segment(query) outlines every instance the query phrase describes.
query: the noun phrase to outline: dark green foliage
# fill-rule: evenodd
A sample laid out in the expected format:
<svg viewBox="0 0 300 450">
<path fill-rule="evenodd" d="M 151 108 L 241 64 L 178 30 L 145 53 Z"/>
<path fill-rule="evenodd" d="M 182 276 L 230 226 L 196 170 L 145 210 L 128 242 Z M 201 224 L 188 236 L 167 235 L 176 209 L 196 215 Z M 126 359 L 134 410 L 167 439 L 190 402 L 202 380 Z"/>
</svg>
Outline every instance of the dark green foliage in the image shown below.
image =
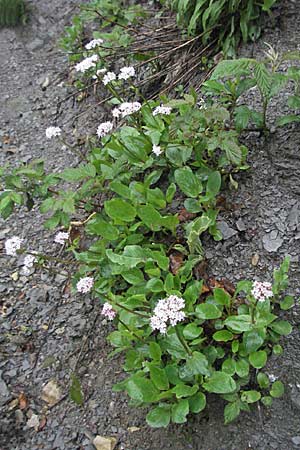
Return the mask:
<svg viewBox="0 0 300 450">
<path fill-rule="evenodd" d="M 263 12 L 270 12 L 271 7 L 275 4 L 277 0 L 266 0 L 259 2 L 252 0 L 169 0 L 168 4 L 177 12 L 177 20 L 179 25 L 187 31 L 189 35 L 203 32 L 203 43 L 205 44 L 213 39 L 217 39 L 217 44 L 223 51 L 226 55 L 232 56 L 241 40 L 245 42 L 248 40 L 254 40 L 258 38 L 261 32 L 261 20 Z"/>
<path fill-rule="evenodd" d="M 25 6 L 23 0 L 0 0 L 0 27 L 9 26 L 15 26 L 20 23 L 24 16 L 25 10 Z"/>
</svg>

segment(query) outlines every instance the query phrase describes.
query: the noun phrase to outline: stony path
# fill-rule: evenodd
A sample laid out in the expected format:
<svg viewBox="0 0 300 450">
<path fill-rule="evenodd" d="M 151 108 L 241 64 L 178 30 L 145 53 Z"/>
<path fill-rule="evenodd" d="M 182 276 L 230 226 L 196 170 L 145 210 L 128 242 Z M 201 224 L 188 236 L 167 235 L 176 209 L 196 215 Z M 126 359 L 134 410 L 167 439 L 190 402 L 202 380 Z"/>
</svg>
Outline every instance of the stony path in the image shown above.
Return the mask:
<svg viewBox="0 0 300 450">
<path fill-rule="evenodd" d="M 288 388 L 284 398 L 275 402 L 272 409 L 264 412 L 261 420 L 256 412 L 243 416 L 232 425 L 224 428 L 221 402 L 213 400 L 205 416 L 195 418 L 188 426 L 174 427 L 160 431 L 150 430 L 145 426 L 144 411 L 135 411 L 127 406 L 127 397 L 111 392 L 112 383 L 120 379 L 120 360 L 108 358 L 109 349 L 105 339 L 108 325 L 99 316 L 99 305 L 87 298 L 83 301 L 71 295 L 63 274 L 34 273 L 29 279 L 23 276 L 19 260 L 13 261 L 0 256 L 0 450 L 93 450 L 92 439 L 94 435 L 115 436 L 118 450 L 188 450 L 288 450 L 300 448 L 300 369 L 299 308 L 290 313 L 296 329 L 286 341 L 286 352 L 283 360 L 273 360 L 268 370 L 282 376 Z M 240 187 L 237 194 L 232 194 L 230 200 L 235 207 L 221 217 L 228 232 L 227 238 L 217 246 L 209 241 L 207 245 L 211 274 L 237 279 L 247 276 L 268 277 L 285 253 L 292 256 L 292 292 L 299 292 L 298 284 L 299 276 L 300 189 L 299 176 L 295 171 L 299 166 L 299 129 L 276 132 L 267 143 L 252 136 L 247 140 L 251 152 L 250 161 L 255 169 L 239 177 Z M 58 170 L 75 162 L 73 155 L 51 142 L 45 140 L 45 129 L 56 119 L 56 103 L 70 92 L 66 84 L 68 69 L 66 58 L 58 50 L 56 41 L 80 1 L 75 0 L 35 0 L 30 2 L 32 9 L 31 21 L 26 28 L 15 30 L 0 30 L 0 93 L 0 164 L 26 162 L 36 158 L 45 158 L 47 167 Z M 34 210 L 11 217 L 7 222 L 0 221 L 0 246 L 8 236 L 15 234 L 24 237 L 36 251 L 51 247 L 54 234 L 43 231 L 41 216 Z M 281 21 L 274 31 L 269 30 L 263 39 L 282 49 L 297 48 L 300 14 L 294 2 L 283 2 Z M 85 404 L 81 407 L 74 405 L 68 398 L 69 377 L 76 366 L 85 394 Z M 50 380 L 59 386 L 59 403 L 52 407 L 42 399 L 42 389 Z M 77 112 L 70 101 L 64 107 L 58 121 L 72 134 L 70 118 Z M 250 262 L 254 254 L 259 254 L 258 266 L 252 266 Z M 254 47 L 255 53 L 262 54 L 263 42 Z M 282 102 L 280 97 L 273 105 L 274 112 Z"/>
</svg>

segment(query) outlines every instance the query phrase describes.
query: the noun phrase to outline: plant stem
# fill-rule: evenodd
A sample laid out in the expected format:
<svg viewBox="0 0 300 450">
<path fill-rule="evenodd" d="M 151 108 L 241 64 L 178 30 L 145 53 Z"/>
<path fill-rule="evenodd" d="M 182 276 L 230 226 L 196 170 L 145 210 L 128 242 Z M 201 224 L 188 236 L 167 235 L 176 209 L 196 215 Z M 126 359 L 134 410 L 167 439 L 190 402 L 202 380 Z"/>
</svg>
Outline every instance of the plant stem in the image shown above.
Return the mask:
<svg viewBox="0 0 300 450">
<path fill-rule="evenodd" d="M 182 336 L 177 327 L 176 325 L 175 327 L 175 331 L 178 338 L 182 345 L 185 349 L 189 356 L 192 356 L 192 352 L 183 336 Z"/>
<path fill-rule="evenodd" d="M 136 334 L 131 330 L 130 329 L 119 317 L 118 319 L 119 323 L 127 329 L 127 331 L 128 331 L 140 341 L 143 342 L 143 339 Z"/>
<path fill-rule="evenodd" d="M 123 309 L 128 312 L 136 315 L 141 317 L 148 318 L 148 320 L 150 316 L 139 312 L 137 311 L 132 310 L 117 302 L 113 300 L 108 299 L 108 301 L 113 303 L 120 308 Z"/>
</svg>

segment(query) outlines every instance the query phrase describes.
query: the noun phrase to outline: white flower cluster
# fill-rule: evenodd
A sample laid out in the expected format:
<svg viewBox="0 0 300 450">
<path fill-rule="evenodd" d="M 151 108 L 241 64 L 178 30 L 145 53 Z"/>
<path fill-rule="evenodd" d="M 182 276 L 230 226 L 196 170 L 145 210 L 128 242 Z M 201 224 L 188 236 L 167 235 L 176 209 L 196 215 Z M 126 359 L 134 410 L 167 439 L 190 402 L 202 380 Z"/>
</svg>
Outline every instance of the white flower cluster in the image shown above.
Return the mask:
<svg viewBox="0 0 300 450">
<path fill-rule="evenodd" d="M 272 284 L 268 282 L 262 282 L 256 281 L 253 283 L 253 287 L 251 293 L 256 300 L 261 302 L 272 297 L 273 297 Z"/>
<path fill-rule="evenodd" d="M 135 71 L 134 67 L 130 66 L 126 66 L 120 69 L 120 74 L 118 75 L 118 79 L 121 80 L 126 80 L 131 77 L 134 77 L 135 75 Z"/>
<path fill-rule="evenodd" d="M 87 50 L 91 50 L 104 43 L 104 41 L 100 38 L 96 39 L 94 39 L 90 41 L 90 42 L 85 45 L 85 47 Z"/>
<path fill-rule="evenodd" d="M 152 150 L 153 153 L 157 156 L 159 156 L 162 152 L 161 147 L 156 145 L 153 145 Z"/>
<path fill-rule="evenodd" d="M 54 137 L 60 136 L 62 131 L 61 128 L 52 126 L 51 126 L 47 128 L 45 133 L 46 133 L 47 140 L 48 139 L 52 139 Z"/>
<path fill-rule="evenodd" d="M 161 105 L 161 106 L 156 107 L 153 112 L 153 116 L 155 116 L 159 114 L 166 115 L 170 115 L 172 110 L 172 108 Z"/>
<path fill-rule="evenodd" d="M 142 106 L 140 102 L 125 102 L 121 104 L 120 104 L 118 108 L 114 108 L 112 112 L 113 116 L 116 118 L 123 117 L 123 118 L 136 112 L 140 110 Z"/>
<path fill-rule="evenodd" d="M 86 58 L 82 61 L 79 63 L 75 65 L 75 70 L 79 72 L 85 73 L 88 70 L 94 67 L 95 67 L 96 64 L 99 58 L 98 59 L 98 55 L 93 55 L 91 56 Z"/>
<path fill-rule="evenodd" d="M 116 312 L 111 305 L 107 302 L 103 305 L 102 311 L 102 315 L 103 315 L 109 319 L 107 320 L 113 320 L 116 316 L 117 313 Z"/>
<path fill-rule="evenodd" d="M 103 84 L 106 85 L 115 80 L 116 80 L 117 77 L 115 73 L 113 72 L 107 72 L 104 76 L 102 82 L 103 80 Z"/>
<path fill-rule="evenodd" d="M 54 242 L 61 245 L 64 245 L 65 243 L 69 238 L 69 233 L 67 232 L 58 232 L 54 238 Z"/>
<path fill-rule="evenodd" d="M 13 237 L 5 241 L 5 250 L 7 255 L 12 256 L 17 256 L 17 251 L 21 248 L 23 241 L 24 240 L 16 236 L 13 236 Z"/>
<path fill-rule="evenodd" d="M 106 68 L 101 68 L 103 69 L 99 69 L 95 72 L 97 73 L 91 77 L 94 79 L 98 79 L 99 76 L 104 74 L 108 71 L 107 70 Z"/>
<path fill-rule="evenodd" d="M 97 129 L 97 134 L 99 138 L 100 138 L 110 133 L 113 128 L 113 123 L 109 121 L 108 122 L 104 122 L 99 125 Z"/>
<path fill-rule="evenodd" d="M 167 331 L 168 320 L 171 326 L 175 326 L 179 322 L 183 321 L 186 316 L 183 310 L 185 306 L 185 300 L 175 295 L 171 295 L 166 298 L 159 300 L 154 310 L 154 315 L 150 319 L 150 325 L 153 330 L 158 330 L 164 335 Z"/>
<path fill-rule="evenodd" d="M 91 277 L 84 277 L 79 280 L 76 285 L 77 291 L 84 294 L 89 292 L 92 288 L 94 284 L 94 279 Z"/>
<path fill-rule="evenodd" d="M 36 257 L 33 255 L 26 255 L 25 259 L 24 257 L 23 268 L 23 272 L 25 276 L 29 276 L 30 274 L 30 272 L 33 266 L 36 261 Z"/>
</svg>

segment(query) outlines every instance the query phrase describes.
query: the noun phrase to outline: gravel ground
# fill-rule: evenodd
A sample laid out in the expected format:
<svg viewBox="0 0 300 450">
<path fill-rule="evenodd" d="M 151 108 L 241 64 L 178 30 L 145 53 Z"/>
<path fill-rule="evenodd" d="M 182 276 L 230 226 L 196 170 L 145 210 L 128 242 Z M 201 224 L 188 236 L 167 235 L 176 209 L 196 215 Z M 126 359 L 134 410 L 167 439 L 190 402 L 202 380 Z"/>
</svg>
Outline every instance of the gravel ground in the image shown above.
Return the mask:
<svg viewBox="0 0 300 450">
<path fill-rule="evenodd" d="M 285 353 L 283 357 L 271 361 L 268 370 L 285 381 L 287 389 L 284 397 L 275 401 L 271 409 L 243 415 L 230 426 L 223 426 L 222 400 L 211 397 L 207 411 L 184 426 L 172 426 L 167 430 L 149 430 L 144 421 L 145 411 L 129 409 L 125 395 L 111 392 L 111 384 L 121 379 L 120 358 L 108 359 L 109 348 L 105 339 L 109 326 L 99 315 L 99 306 L 87 297 L 84 301 L 71 295 L 63 273 L 52 275 L 33 273 L 30 278 L 23 277 L 20 261 L 2 257 L 0 261 L 0 428 L 0 450 L 93 450 L 92 440 L 95 435 L 110 436 L 117 438 L 117 449 L 132 450 L 247 450 L 288 450 L 300 448 L 300 366 L 299 307 L 286 314 L 294 325 L 294 332 L 284 340 Z M 269 279 L 273 270 L 287 253 L 292 256 L 291 293 L 299 295 L 300 183 L 300 161 L 299 157 L 300 127 L 274 131 L 266 141 L 254 134 L 244 139 L 250 150 L 249 161 L 252 169 L 239 176 L 239 191 L 226 194 L 228 200 L 220 219 L 220 226 L 224 232 L 224 240 L 217 244 L 207 238 L 206 244 L 209 274 L 234 280 L 251 277 L 262 280 Z M 70 0 L 33 0 L 30 24 L 22 30 L 0 30 L 0 54 L 2 65 L 0 73 L 1 98 L 0 115 L 0 163 L 30 160 L 45 157 L 47 167 L 57 170 L 77 163 L 73 155 L 53 142 L 45 141 L 44 129 L 58 121 L 75 140 L 80 134 L 80 130 L 89 130 L 89 116 L 72 126 L 72 118 L 81 108 L 69 100 L 57 115 L 57 102 L 70 94 L 67 85 L 68 69 L 65 57 L 57 49 L 56 40 L 69 20 L 79 2 Z M 36 210 L 29 213 L 24 211 L 0 223 L 0 246 L 8 236 L 21 235 L 37 251 L 52 247 L 53 234 L 43 231 L 41 218 Z M 263 39 L 280 50 L 297 49 L 300 12 L 295 1 L 284 1 L 275 28 L 267 30 Z M 86 400 L 82 407 L 75 406 L 68 398 L 69 377 L 75 367 L 81 380 Z M 43 400 L 43 388 L 49 381 L 61 400 L 54 406 Z M 242 49 L 243 54 L 262 55 L 263 42 Z M 271 121 L 283 104 L 284 98 L 279 96 L 270 107 Z"/>
</svg>

